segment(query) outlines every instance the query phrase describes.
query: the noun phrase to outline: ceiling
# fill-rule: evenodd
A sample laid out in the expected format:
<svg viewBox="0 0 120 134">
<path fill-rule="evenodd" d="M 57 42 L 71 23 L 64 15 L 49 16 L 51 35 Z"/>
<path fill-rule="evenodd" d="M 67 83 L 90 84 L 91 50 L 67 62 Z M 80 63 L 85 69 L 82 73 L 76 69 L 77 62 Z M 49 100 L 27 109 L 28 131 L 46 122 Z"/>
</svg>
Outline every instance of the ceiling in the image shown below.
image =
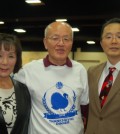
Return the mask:
<svg viewBox="0 0 120 134">
<path fill-rule="evenodd" d="M 99 40 L 101 27 L 104 22 L 109 19 L 115 17 L 120 17 L 120 0 L 102 0 L 94 0 L 96 1 L 90 0 L 73 0 L 75 1 L 69 0 L 42 0 L 45 4 L 40 6 L 32 6 L 28 4 L 23 0 L 1 0 L 0 5 L 0 20 L 6 21 L 4 25 L 0 25 L 0 32 L 5 32 L 15 34 L 19 37 L 22 43 L 23 51 L 45 51 L 44 45 L 43 44 L 44 30 L 47 25 L 53 21 L 58 18 L 67 18 L 69 24 L 73 27 L 77 27 L 81 30 L 80 31 L 75 33 L 74 36 L 74 42 L 72 50 L 75 52 L 77 48 L 81 48 L 82 51 L 97 52 L 102 50 L 100 46 Z M 19 34 L 13 31 L 14 28 L 23 28 L 28 32 Z M 93 40 L 97 43 L 93 45 L 89 45 L 85 42 L 88 40 Z"/>
</svg>

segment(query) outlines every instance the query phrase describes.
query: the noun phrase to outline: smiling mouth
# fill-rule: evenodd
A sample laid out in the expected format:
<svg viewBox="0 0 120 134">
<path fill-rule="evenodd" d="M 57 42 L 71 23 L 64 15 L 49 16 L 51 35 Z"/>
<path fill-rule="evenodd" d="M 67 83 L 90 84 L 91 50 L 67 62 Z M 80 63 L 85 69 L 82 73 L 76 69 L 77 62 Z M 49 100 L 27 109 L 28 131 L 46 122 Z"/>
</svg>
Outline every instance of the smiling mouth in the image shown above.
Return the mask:
<svg viewBox="0 0 120 134">
<path fill-rule="evenodd" d="M 8 69 L 4 69 L 0 68 L 1 71 L 4 72 L 8 71 Z"/>
<path fill-rule="evenodd" d="M 64 53 L 64 50 L 57 50 L 58 53 Z"/>
<path fill-rule="evenodd" d="M 120 48 L 109 48 L 112 50 L 118 50 Z"/>
</svg>

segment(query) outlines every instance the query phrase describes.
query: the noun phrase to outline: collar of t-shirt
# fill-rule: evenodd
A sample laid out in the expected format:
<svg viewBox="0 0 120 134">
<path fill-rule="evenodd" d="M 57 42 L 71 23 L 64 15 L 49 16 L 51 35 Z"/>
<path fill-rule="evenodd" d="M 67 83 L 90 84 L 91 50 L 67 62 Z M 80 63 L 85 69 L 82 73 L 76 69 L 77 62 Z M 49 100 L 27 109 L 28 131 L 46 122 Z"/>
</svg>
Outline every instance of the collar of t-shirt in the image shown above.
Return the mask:
<svg viewBox="0 0 120 134">
<path fill-rule="evenodd" d="M 50 56 L 48 54 L 43 60 L 45 68 L 46 67 L 47 67 L 51 65 L 56 66 L 58 66 L 50 62 L 48 57 Z M 60 66 L 68 65 L 66 66 L 71 67 L 72 67 L 72 63 L 68 57 L 67 58 L 66 63 Z"/>
</svg>

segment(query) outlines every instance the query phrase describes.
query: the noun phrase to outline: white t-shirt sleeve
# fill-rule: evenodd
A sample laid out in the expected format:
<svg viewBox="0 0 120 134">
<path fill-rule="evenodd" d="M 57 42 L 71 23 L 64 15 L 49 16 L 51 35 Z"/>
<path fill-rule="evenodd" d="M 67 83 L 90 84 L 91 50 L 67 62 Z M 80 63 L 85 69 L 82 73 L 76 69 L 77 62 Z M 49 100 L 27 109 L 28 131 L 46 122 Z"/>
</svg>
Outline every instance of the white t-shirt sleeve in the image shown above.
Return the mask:
<svg viewBox="0 0 120 134">
<path fill-rule="evenodd" d="M 81 80 L 80 81 L 82 82 L 83 88 L 82 94 L 80 98 L 80 104 L 83 105 L 87 105 L 89 102 L 89 92 L 88 81 L 87 72 L 85 68 L 84 67 L 81 71 L 80 76 L 81 76 Z"/>
<path fill-rule="evenodd" d="M 14 76 L 14 79 L 24 84 L 26 84 L 25 75 L 24 70 L 25 69 L 21 68 L 18 73 L 17 72 Z"/>
</svg>

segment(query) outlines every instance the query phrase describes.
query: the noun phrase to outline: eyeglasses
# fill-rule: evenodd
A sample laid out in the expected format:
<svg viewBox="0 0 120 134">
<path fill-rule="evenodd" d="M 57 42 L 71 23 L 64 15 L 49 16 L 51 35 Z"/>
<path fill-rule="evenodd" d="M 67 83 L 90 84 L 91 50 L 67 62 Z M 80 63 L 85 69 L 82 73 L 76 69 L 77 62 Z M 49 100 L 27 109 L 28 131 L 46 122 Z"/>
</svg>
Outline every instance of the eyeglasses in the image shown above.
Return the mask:
<svg viewBox="0 0 120 134">
<path fill-rule="evenodd" d="M 110 40 L 110 41 L 114 39 L 115 39 L 120 42 L 120 34 L 116 35 L 110 34 L 106 34 L 108 35 L 103 36 L 103 39 Z"/>
<path fill-rule="evenodd" d="M 72 38 L 67 36 L 59 37 L 61 36 L 53 36 L 49 37 L 46 37 L 51 40 L 55 43 L 57 43 L 61 41 L 61 39 L 63 43 L 68 43 L 72 41 Z"/>
</svg>

